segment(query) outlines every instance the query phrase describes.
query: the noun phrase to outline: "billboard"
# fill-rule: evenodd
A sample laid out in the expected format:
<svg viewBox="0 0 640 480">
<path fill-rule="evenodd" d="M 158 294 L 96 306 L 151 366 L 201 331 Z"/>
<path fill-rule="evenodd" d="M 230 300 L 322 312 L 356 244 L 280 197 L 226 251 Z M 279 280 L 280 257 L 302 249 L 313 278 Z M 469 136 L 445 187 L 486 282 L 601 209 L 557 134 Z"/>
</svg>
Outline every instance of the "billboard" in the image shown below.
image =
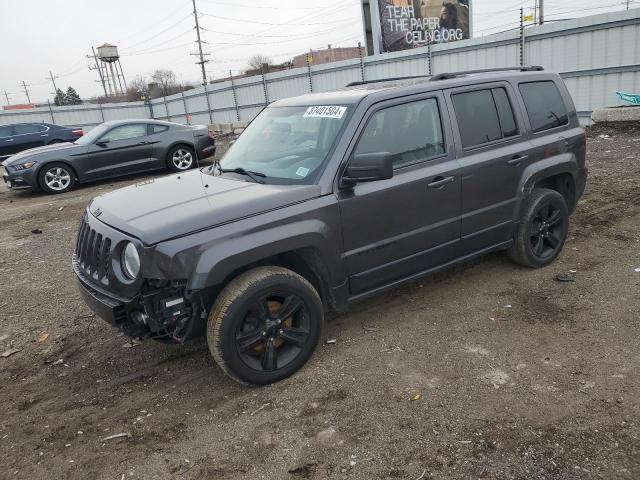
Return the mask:
<svg viewBox="0 0 640 480">
<path fill-rule="evenodd" d="M 421 47 L 431 44 L 441 44 L 470 38 L 472 33 L 471 0 L 367 0 L 367 4 L 370 17 L 373 51 L 368 53 L 385 53 Z"/>
</svg>

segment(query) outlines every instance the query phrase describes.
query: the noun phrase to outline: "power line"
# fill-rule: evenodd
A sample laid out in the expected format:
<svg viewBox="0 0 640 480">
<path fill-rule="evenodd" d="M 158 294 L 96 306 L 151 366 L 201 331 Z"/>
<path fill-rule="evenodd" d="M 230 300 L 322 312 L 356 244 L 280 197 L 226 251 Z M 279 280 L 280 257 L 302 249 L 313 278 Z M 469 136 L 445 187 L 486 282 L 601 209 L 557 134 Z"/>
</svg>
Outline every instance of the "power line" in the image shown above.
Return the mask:
<svg viewBox="0 0 640 480">
<path fill-rule="evenodd" d="M 191 12 L 173 24 L 157 33 L 143 40 L 131 45 L 121 48 L 121 50 L 129 50 L 154 39 L 166 32 L 177 26 L 184 21 L 188 19 L 191 15 Z"/>
</svg>

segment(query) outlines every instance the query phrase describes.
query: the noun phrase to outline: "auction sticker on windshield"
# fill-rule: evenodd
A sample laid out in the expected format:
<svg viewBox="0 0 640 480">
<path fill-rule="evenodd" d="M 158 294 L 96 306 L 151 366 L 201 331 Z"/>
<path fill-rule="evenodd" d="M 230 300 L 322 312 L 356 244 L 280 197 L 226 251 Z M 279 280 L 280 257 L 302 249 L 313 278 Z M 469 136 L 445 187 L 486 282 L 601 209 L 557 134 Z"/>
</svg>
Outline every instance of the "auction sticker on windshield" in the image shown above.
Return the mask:
<svg viewBox="0 0 640 480">
<path fill-rule="evenodd" d="M 338 119 L 342 118 L 347 109 L 347 106 L 310 106 L 306 111 L 303 118 L 333 118 Z"/>
</svg>

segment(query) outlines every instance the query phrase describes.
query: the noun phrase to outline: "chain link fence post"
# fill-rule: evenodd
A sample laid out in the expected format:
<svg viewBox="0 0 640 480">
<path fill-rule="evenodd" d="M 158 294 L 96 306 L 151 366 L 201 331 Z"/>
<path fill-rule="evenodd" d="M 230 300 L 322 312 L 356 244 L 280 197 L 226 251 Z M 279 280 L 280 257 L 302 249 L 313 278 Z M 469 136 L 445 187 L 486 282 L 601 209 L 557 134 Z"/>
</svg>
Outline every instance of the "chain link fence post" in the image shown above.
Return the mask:
<svg viewBox="0 0 640 480">
<path fill-rule="evenodd" d="M 269 104 L 268 95 L 267 83 L 264 70 L 264 63 L 261 68 L 261 74 L 263 90 L 264 98 L 264 102 L 265 106 Z"/>
<path fill-rule="evenodd" d="M 362 49 L 361 42 L 358 42 L 359 58 L 360 65 L 361 81 L 365 83 L 365 66 L 363 57 L 362 53 Z"/>
<path fill-rule="evenodd" d="M 229 70 L 232 92 L 234 104 L 234 106 L 236 114 L 236 118 L 239 123 L 240 120 L 239 107 L 238 105 L 236 93 L 234 80 L 233 77 L 232 72 L 233 71 Z"/>
<path fill-rule="evenodd" d="M 202 86 L 204 86 L 204 92 L 207 106 L 209 121 L 210 124 L 213 124 L 213 118 L 212 114 L 210 101 L 208 89 L 208 83 L 206 83 Z"/>
<path fill-rule="evenodd" d="M 307 59 L 307 72 L 309 84 L 310 91 L 312 94 L 313 90 L 312 71 L 311 69 L 312 55 L 312 50 L 310 50 L 308 55 L 307 56 L 306 61 Z"/>
</svg>

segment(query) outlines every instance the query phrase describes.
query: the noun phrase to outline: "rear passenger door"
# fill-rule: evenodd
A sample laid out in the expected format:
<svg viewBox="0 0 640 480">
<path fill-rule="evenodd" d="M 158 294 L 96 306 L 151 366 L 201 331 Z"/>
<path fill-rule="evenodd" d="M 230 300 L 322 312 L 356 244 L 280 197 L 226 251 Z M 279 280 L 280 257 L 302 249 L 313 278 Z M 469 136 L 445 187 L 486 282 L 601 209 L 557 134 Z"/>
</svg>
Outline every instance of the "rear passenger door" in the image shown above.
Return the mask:
<svg viewBox="0 0 640 480">
<path fill-rule="evenodd" d="M 44 128 L 40 125 L 36 124 L 16 124 L 14 126 L 13 139 L 14 137 L 13 146 L 13 153 L 17 153 L 29 149 L 44 145 L 44 141 L 46 137 L 42 136 Z"/>
<path fill-rule="evenodd" d="M 348 269 L 351 295 L 356 296 L 399 281 L 448 261 L 456 256 L 460 237 L 460 184 L 459 165 L 455 158 L 450 126 L 442 93 L 431 94 L 411 99 L 403 98 L 381 103 L 371 108 L 355 137 L 355 143 L 350 149 L 348 159 L 357 154 L 379 152 L 391 152 L 394 165 L 394 175 L 392 179 L 357 184 L 351 189 L 343 189 L 339 193 L 345 260 Z"/>
<path fill-rule="evenodd" d="M 519 109 L 512 107 L 518 103 L 511 85 L 504 82 L 448 90 L 447 95 L 448 104 L 455 120 L 453 128 L 457 130 L 456 146 L 461 167 L 462 201 L 462 223 L 461 227 L 462 247 L 467 254 L 508 241 L 512 237 L 514 212 L 518 199 L 519 182 L 525 168 L 533 160 L 528 156 L 530 145 Z"/>
</svg>

